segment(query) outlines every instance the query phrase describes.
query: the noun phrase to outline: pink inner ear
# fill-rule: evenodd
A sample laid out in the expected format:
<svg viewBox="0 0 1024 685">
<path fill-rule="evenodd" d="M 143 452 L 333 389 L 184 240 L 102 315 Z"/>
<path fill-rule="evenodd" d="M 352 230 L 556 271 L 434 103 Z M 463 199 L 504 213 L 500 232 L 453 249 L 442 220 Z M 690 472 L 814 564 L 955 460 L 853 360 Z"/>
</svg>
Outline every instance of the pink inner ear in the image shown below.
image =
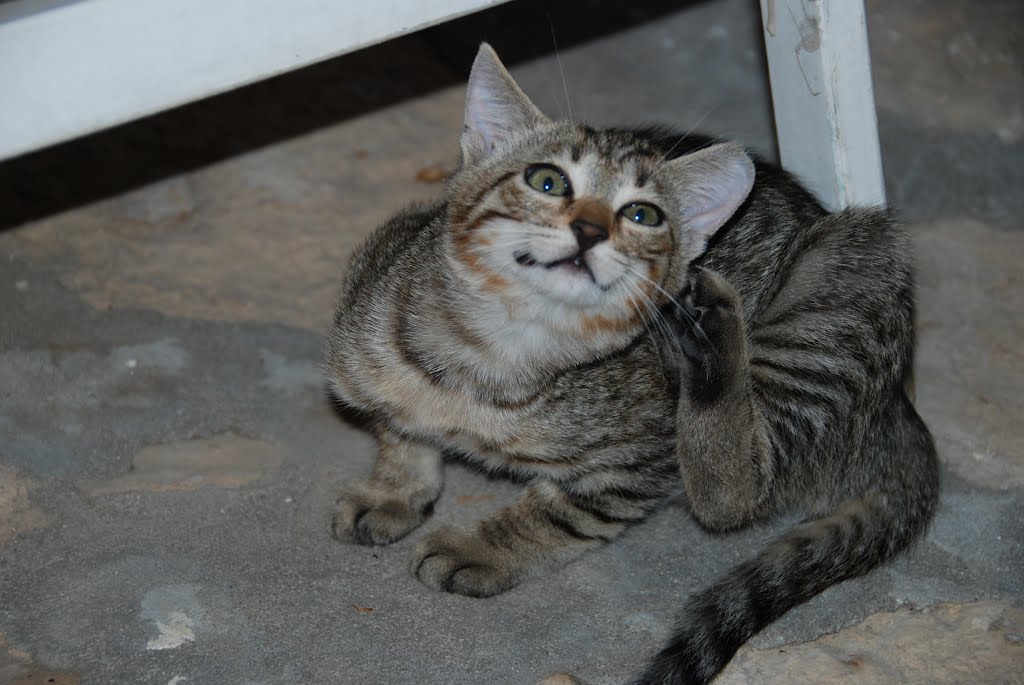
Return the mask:
<svg viewBox="0 0 1024 685">
<path fill-rule="evenodd" d="M 464 136 L 464 150 L 472 157 L 485 156 L 513 136 L 516 132 L 530 129 L 545 118 L 519 88 L 489 46 L 483 45 L 474 63 L 467 90 L 466 121 L 466 132 Z"/>
<path fill-rule="evenodd" d="M 507 138 L 507 132 L 503 131 L 499 121 L 495 121 L 494 111 L 502 109 L 500 105 L 494 98 L 476 97 L 471 96 L 467 116 L 468 124 L 473 132 L 477 135 L 487 150 L 492 150 L 501 142 Z"/>
<path fill-rule="evenodd" d="M 740 203 L 733 205 L 719 205 L 693 215 L 688 220 L 688 225 L 691 230 L 705 240 L 708 240 L 720 227 L 725 224 L 738 207 Z"/>
<path fill-rule="evenodd" d="M 684 199 L 689 206 L 687 212 L 687 227 L 705 243 L 735 212 L 745 200 L 751 190 L 755 173 L 752 161 L 739 146 L 727 143 L 714 146 L 696 154 L 697 158 L 685 164 L 684 184 L 691 186 L 683 189 Z"/>
<path fill-rule="evenodd" d="M 510 134 L 524 124 L 523 110 L 511 98 L 516 94 L 509 92 L 502 94 L 491 92 L 499 84 L 492 78 L 483 83 L 474 84 L 469 93 L 469 100 L 467 108 L 467 123 L 483 144 L 486 150 L 492 150 L 509 138 Z"/>
</svg>

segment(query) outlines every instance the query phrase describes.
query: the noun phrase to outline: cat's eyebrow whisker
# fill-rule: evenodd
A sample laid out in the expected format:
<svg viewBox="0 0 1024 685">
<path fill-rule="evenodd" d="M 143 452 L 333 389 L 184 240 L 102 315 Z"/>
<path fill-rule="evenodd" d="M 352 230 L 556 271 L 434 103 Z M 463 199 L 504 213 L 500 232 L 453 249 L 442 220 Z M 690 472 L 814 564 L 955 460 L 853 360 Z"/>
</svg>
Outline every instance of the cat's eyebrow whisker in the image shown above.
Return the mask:
<svg viewBox="0 0 1024 685">
<path fill-rule="evenodd" d="M 717 109 L 717 105 L 710 109 L 673 144 L 663 156 L 660 163 L 663 164 L 669 161 L 669 157 L 671 154 L 705 119 Z"/>
<path fill-rule="evenodd" d="M 572 120 L 573 116 L 571 102 L 568 91 L 567 82 L 557 43 L 554 26 L 550 13 L 547 16 L 551 32 L 552 40 L 555 54 L 562 80 L 563 88 L 566 100 L 566 104 L 569 114 L 569 119 Z"/>
</svg>

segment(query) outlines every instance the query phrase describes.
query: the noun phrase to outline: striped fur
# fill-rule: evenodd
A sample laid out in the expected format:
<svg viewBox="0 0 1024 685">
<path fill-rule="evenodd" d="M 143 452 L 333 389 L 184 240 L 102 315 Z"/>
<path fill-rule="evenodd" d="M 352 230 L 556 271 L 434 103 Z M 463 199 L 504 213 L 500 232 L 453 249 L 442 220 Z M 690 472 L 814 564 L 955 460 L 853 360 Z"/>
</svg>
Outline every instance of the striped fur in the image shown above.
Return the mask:
<svg viewBox="0 0 1024 685">
<path fill-rule="evenodd" d="M 474 596 L 499 594 L 535 574 L 555 569 L 640 522 L 682 484 L 694 517 L 711 531 L 731 530 L 788 510 L 805 511 L 807 520 L 688 602 L 675 633 L 635 685 L 707 683 L 753 633 L 832 584 L 867 572 L 904 550 L 926 526 L 937 499 L 936 459 L 930 435 L 902 389 L 910 376 L 913 346 L 913 288 L 909 241 L 883 210 L 853 209 L 830 215 L 784 171 L 748 156 L 737 146 L 659 129 L 593 129 L 576 123 L 547 121 L 529 102 L 485 45 L 470 79 L 462 165 L 437 204 L 410 208 L 377 230 L 352 258 L 328 341 L 327 378 L 338 399 L 372 417 L 381 453 L 368 481 L 351 486 L 332 522 L 332 533 L 365 544 L 388 544 L 426 521 L 443 487 L 442 452 L 455 451 L 480 467 L 513 474 L 528 482 L 520 500 L 469 529 L 431 531 L 416 548 L 410 570 L 428 587 Z M 561 169 L 573 192 L 555 196 L 529 185 L 529 172 L 538 163 Z M 658 207 L 664 220 L 653 227 L 629 220 L 636 201 Z"/>
</svg>

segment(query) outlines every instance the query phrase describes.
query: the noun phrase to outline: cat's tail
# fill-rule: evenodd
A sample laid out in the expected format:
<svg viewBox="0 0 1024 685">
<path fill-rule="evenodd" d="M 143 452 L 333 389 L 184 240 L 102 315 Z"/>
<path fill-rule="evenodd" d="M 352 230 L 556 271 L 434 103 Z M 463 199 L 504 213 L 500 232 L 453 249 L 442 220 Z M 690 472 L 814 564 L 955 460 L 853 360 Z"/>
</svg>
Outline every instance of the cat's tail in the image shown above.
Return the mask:
<svg viewBox="0 0 1024 685">
<path fill-rule="evenodd" d="M 909 401 L 901 394 L 883 427 L 872 437 L 877 451 L 871 458 L 879 461 L 877 485 L 858 497 L 849 499 L 828 516 L 804 522 L 769 544 L 757 557 L 732 569 L 709 588 L 688 600 L 673 636 L 632 685 L 705 685 L 721 671 L 744 642 L 785 613 L 838 582 L 864 574 L 902 552 L 925 530 L 935 507 L 938 487 L 936 455 L 931 437 Z"/>
</svg>

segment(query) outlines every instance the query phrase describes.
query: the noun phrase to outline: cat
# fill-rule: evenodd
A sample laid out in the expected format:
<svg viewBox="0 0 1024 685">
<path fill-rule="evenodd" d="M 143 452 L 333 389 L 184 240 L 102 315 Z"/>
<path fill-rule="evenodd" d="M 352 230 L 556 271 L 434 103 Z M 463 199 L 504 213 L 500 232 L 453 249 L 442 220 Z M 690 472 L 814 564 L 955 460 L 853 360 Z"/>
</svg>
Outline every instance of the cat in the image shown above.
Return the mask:
<svg viewBox="0 0 1024 685">
<path fill-rule="evenodd" d="M 407 208 L 377 230 L 353 255 L 327 341 L 325 368 L 329 387 L 340 402 L 369 416 L 380 449 L 369 479 L 351 488 L 330 522 L 333 536 L 375 546 L 395 542 L 426 521 L 442 491 L 442 453 L 455 451 L 474 464 L 528 480 L 521 498 L 467 530 L 447 528 L 429 532 L 414 550 L 411 573 L 430 588 L 477 597 L 495 595 L 611 541 L 682 489 L 689 511 L 709 532 L 728 531 L 796 509 L 805 520 L 688 601 L 672 636 L 633 684 L 709 683 L 747 639 L 793 607 L 845 579 L 864 574 L 907 548 L 925 530 L 937 502 L 937 461 L 932 438 L 904 390 L 912 369 L 914 300 L 910 241 L 884 209 L 848 209 L 829 214 L 796 180 L 733 143 L 661 129 L 597 128 L 546 118 L 520 89 L 486 43 L 476 57 L 468 82 L 461 164 L 438 202 Z"/>
</svg>

